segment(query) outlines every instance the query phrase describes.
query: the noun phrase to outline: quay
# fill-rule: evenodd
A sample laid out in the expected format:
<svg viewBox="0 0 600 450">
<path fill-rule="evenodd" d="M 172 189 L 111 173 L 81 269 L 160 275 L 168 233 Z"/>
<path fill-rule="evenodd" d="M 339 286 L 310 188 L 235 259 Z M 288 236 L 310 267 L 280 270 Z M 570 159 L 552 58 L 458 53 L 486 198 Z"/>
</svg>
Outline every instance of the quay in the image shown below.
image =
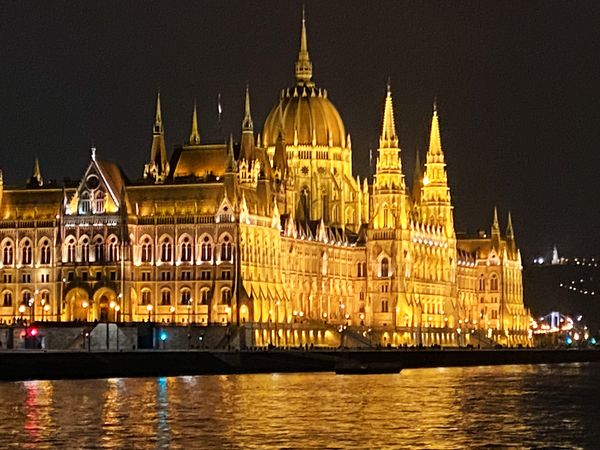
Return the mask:
<svg viewBox="0 0 600 450">
<path fill-rule="evenodd" d="M 73 379 L 127 377 L 142 377 L 229 374 L 300 372 L 334 372 L 338 364 L 397 365 L 403 369 L 417 368 L 521 364 L 546 364 L 600 362 L 600 350 L 566 349 L 550 350 L 544 349 L 412 349 L 351 350 L 345 349 L 281 349 L 273 348 L 249 350 L 142 350 L 130 351 L 42 350 L 5 350 L 0 352 L 0 380 L 6 381 L 44 379 Z"/>
</svg>

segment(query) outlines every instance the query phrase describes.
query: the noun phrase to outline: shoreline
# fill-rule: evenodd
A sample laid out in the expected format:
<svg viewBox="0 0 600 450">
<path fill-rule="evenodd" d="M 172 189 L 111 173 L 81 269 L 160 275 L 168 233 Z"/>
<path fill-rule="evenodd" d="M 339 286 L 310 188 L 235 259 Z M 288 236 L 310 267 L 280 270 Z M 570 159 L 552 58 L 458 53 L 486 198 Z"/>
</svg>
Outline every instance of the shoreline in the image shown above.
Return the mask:
<svg viewBox="0 0 600 450">
<path fill-rule="evenodd" d="M 521 364 L 549 364 L 595 362 L 600 361 L 600 350 L 561 349 L 557 350 L 533 349 L 514 349 L 474 350 L 466 349 L 426 350 L 318 350 L 292 350 L 266 349 L 252 351 L 188 350 L 87 351 L 27 350 L 0 351 L 0 381 L 9 381 L 132 377 L 179 376 L 233 374 L 303 372 L 334 372 L 339 364 L 399 365 L 402 369 Z"/>
</svg>

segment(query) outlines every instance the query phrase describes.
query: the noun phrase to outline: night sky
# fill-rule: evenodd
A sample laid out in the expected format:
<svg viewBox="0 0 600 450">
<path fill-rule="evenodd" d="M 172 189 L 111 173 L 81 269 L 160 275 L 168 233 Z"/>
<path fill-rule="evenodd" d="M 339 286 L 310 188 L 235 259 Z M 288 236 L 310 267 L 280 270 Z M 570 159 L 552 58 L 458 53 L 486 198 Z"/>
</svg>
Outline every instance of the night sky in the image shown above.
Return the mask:
<svg viewBox="0 0 600 450">
<path fill-rule="evenodd" d="M 550 253 L 555 242 L 563 256 L 599 255 L 600 191 L 600 5 L 597 1 L 557 2 L 420 2 L 308 1 L 306 5 L 309 46 L 317 86 L 326 88 L 352 136 L 355 171 L 362 176 L 369 174 L 369 148 L 377 148 L 387 77 L 391 80 L 405 173 L 411 181 L 416 151 L 426 151 L 433 98 L 437 97 L 457 230 L 472 232 L 490 225 L 494 205 L 498 205 L 503 230 L 508 209 L 512 210 L 516 234 L 525 258 Z M 139 178 L 149 156 L 156 92 L 160 89 L 168 150 L 188 139 L 193 101 L 197 98 L 202 141 L 219 142 L 230 133 L 239 138 L 245 83 L 250 83 L 255 130 L 260 130 L 267 113 L 277 102 L 280 89 L 293 85 L 302 3 L 277 1 L 108 2 L 8 1 L 0 2 L 0 164 L 7 184 L 22 186 L 30 174 L 35 154 L 39 155 L 44 178 L 79 178 L 88 161 L 92 141 L 101 158 L 117 160 L 131 179 Z M 222 128 L 217 125 L 217 97 L 220 92 L 223 107 Z"/>
</svg>

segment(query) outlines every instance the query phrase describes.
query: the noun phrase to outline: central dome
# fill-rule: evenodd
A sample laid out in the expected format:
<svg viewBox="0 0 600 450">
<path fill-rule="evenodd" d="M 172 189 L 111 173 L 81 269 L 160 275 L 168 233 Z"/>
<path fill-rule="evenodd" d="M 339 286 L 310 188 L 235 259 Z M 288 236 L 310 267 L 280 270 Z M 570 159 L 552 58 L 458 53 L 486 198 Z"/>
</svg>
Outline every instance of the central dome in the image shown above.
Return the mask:
<svg viewBox="0 0 600 450">
<path fill-rule="evenodd" d="M 325 90 L 304 83 L 283 91 L 279 103 L 271 110 L 265 122 L 263 133 L 265 146 L 274 146 L 281 128 L 283 132 L 285 141 L 288 145 L 297 142 L 298 145 L 311 145 L 335 147 L 345 147 L 345 127 L 338 111 L 328 98 Z"/>
<path fill-rule="evenodd" d="M 344 124 L 335 106 L 328 100 L 326 90 L 316 88 L 312 80 L 312 63 L 309 57 L 305 21 L 303 13 L 300 44 L 300 49 L 295 66 L 297 86 L 282 91 L 279 103 L 272 109 L 266 119 L 263 132 L 265 146 L 274 146 L 278 137 L 280 129 L 282 130 L 284 139 L 287 144 L 334 147 L 346 148 Z"/>
</svg>

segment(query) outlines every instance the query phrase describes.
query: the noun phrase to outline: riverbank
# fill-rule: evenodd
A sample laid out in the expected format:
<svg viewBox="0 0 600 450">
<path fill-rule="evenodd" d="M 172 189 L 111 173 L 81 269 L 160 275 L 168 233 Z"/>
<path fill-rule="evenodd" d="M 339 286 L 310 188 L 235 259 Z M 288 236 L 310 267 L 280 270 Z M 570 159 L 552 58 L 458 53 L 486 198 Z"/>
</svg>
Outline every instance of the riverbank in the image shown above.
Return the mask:
<svg viewBox="0 0 600 450">
<path fill-rule="evenodd" d="M 213 350 L 161 350 L 112 352 L 108 351 L 0 351 L 0 380 L 63 379 L 197 375 L 221 374 L 294 372 L 322 372 L 335 371 L 336 366 L 350 363 L 376 365 L 396 364 L 403 368 L 415 368 L 523 364 L 550 364 L 600 361 L 600 350 L 573 350 L 511 349 L 485 350 L 314 350 L 217 351 Z"/>
</svg>

